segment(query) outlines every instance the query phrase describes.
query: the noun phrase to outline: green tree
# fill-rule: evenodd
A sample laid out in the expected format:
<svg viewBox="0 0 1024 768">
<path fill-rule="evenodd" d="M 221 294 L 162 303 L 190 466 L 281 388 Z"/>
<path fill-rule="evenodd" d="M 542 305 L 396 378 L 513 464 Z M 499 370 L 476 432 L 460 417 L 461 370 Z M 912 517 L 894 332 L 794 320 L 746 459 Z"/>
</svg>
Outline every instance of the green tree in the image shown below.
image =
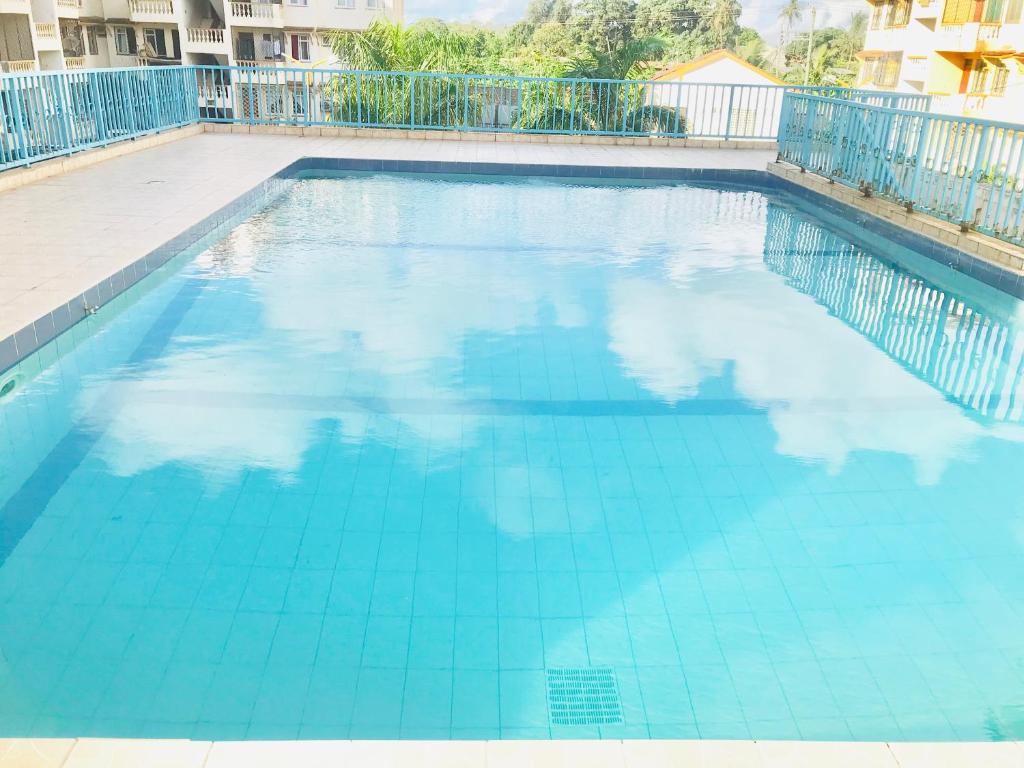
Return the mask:
<svg viewBox="0 0 1024 768">
<path fill-rule="evenodd" d="M 578 58 L 566 72 L 567 76 L 594 79 L 641 79 L 649 75 L 652 68 L 651 62 L 660 58 L 666 48 L 661 38 L 651 37 L 642 39 L 633 39 L 610 51 L 591 50 L 585 57 Z"/>
<path fill-rule="evenodd" d="M 827 27 L 815 32 L 811 57 L 808 82 L 812 85 L 851 85 L 857 68 L 855 54 L 860 48 L 861 44 L 856 37 L 852 37 L 850 30 L 833 27 Z M 802 83 L 807 61 L 808 33 L 801 33 L 785 48 L 787 71 L 785 79 L 795 84 Z"/>
<path fill-rule="evenodd" d="M 735 53 L 748 62 L 756 66 L 765 68 L 770 66 L 767 57 L 768 50 L 761 36 L 755 29 L 748 27 L 741 27 L 735 41 Z"/>
<path fill-rule="evenodd" d="M 710 10 L 710 26 L 718 48 L 733 48 L 739 32 L 738 19 L 742 12 L 742 8 L 738 0 L 713 0 Z"/>
<path fill-rule="evenodd" d="M 385 20 L 376 20 L 364 31 L 341 31 L 334 33 L 331 46 L 341 62 L 349 68 L 370 70 L 467 72 L 475 58 L 471 55 L 474 45 L 473 36 L 438 21 L 428 20 L 405 26 Z"/>
<path fill-rule="evenodd" d="M 633 33 L 638 37 L 649 37 L 654 36 L 665 37 L 690 33 L 697 27 L 700 16 L 696 3 L 692 0 L 637 0 Z"/>
<path fill-rule="evenodd" d="M 782 44 L 784 45 L 787 37 L 791 36 L 794 26 L 801 21 L 803 12 L 800 0 L 787 0 L 786 4 L 780 10 L 779 17 L 782 22 L 781 34 L 782 36 Z"/>
<path fill-rule="evenodd" d="M 582 0 L 577 7 L 577 12 L 570 20 L 570 29 L 579 41 L 595 50 L 608 53 L 629 43 L 634 38 L 633 25 L 636 8 L 635 0 Z"/>
</svg>

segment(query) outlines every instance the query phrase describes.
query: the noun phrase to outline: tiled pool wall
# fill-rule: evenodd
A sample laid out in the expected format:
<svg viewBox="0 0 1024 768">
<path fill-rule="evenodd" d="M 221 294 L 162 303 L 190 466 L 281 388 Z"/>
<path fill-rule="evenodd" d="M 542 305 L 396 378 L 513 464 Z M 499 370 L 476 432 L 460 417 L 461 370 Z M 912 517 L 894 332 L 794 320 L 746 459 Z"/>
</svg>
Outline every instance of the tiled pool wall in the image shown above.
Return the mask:
<svg viewBox="0 0 1024 768">
<path fill-rule="evenodd" d="M 83 320 L 204 239 L 217 237 L 284 191 L 292 180 L 320 172 L 375 172 L 493 176 L 527 176 L 548 178 L 684 182 L 741 187 L 769 192 L 783 192 L 816 207 L 816 212 L 828 225 L 868 245 L 884 256 L 892 245 L 915 252 L 943 266 L 953 268 L 1014 297 L 1024 298 L 1024 274 L 1002 267 L 952 245 L 943 243 L 775 173 L 740 169 L 578 165 L 305 157 L 293 162 L 246 193 L 131 264 L 0 342 L 0 375 L 7 372 Z"/>
</svg>

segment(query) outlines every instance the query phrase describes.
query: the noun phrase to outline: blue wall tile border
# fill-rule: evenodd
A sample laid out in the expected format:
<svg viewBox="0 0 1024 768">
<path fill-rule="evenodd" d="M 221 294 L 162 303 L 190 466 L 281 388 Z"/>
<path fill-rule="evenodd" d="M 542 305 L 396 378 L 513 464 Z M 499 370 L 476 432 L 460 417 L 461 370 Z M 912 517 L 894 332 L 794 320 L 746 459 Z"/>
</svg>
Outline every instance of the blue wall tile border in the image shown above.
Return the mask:
<svg viewBox="0 0 1024 768">
<path fill-rule="evenodd" d="M 1024 277 L 949 245 L 938 242 L 842 202 L 765 171 L 739 169 L 539 164 L 306 157 L 299 159 L 149 253 L 10 336 L 0 340 L 0 374 L 8 370 L 114 298 L 242 212 L 249 212 L 284 190 L 289 179 L 319 171 L 376 172 L 548 177 L 574 179 L 661 181 L 727 185 L 768 192 L 781 191 L 837 215 L 852 224 L 864 228 L 1018 298 L 1024 298 Z"/>
</svg>

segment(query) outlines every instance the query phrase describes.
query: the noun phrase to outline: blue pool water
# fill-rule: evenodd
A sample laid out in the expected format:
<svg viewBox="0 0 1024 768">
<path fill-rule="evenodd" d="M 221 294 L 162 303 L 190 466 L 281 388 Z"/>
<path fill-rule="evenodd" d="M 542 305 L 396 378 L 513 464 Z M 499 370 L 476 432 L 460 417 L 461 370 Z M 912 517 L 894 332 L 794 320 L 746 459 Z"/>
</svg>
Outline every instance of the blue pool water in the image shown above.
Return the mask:
<svg viewBox="0 0 1024 768">
<path fill-rule="evenodd" d="M 20 384 L 0 405 L 0 736 L 84 735 L 219 738 L 590 738 L 1012 739 L 1024 737 L 1024 308 L 1021 303 L 916 256 L 853 234 L 854 245 L 813 212 L 775 193 L 685 186 L 359 175 L 301 179 L 271 205 L 70 333 L 15 372 Z"/>
</svg>

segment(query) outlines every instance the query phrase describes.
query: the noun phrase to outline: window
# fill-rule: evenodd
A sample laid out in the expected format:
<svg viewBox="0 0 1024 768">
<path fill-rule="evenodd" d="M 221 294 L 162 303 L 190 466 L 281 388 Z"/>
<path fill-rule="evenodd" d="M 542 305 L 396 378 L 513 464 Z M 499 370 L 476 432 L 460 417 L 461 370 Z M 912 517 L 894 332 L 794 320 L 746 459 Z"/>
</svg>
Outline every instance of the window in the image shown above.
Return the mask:
<svg viewBox="0 0 1024 768">
<path fill-rule="evenodd" d="M 293 6 L 308 6 L 308 0 L 289 0 L 289 4 Z"/>
<path fill-rule="evenodd" d="M 885 8 L 884 2 L 880 2 L 872 4 L 872 8 L 870 24 L 870 28 L 873 30 L 877 30 L 881 28 L 882 20 Z"/>
<path fill-rule="evenodd" d="M 308 34 L 296 34 L 291 36 L 291 54 L 292 58 L 298 61 L 308 62 L 311 58 L 310 52 L 311 48 L 310 37 Z"/>
<path fill-rule="evenodd" d="M 903 57 L 903 51 L 889 52 L 879 57 L 865 58 L 862 64 L 860 78 L 860 83 L 865 85 L 870 84 L 880 88 L 894 88 L 898 81 Z"/>
<path fill-rule="evenodd" d="M 974 10 L 975 0 L 946 0 L 942 19 L 942 23 L 948 25 L 957 25 L 964 24 L 971 20 Z"/>
<path fill-rule="evenodd" d="M 282 56 L 282 47 L 281 40 L 275 37 L 270 33 L 263 33 L 261 40 L 261 54 L 264 59 L 272 59 L 279 60 Z"/>
<path fill-rule="evenodd" d="M 878 57 L 871 57 L 862 59 L 859 77 L 859 84 L 864 85 L 873 84 L 874 77 L 874 73 L 878 63 Z"/>
<path fill-rule="evenodd" d="M 99 51 L 97 28 L 96 26 L 87 26 L 87 35 L 88 53 L 93 56 L 98 55 Z"/>
<path fill-rule="evenodd" d="M 130 27 L 119 26 L 114 28 L 115 44 L 115 49 L 118 55 L 135 55 L 137 52 L 136 38 L 134 29 Z"/>
<path fill-rule="evenodd" d="M 236 59 L 248 61 L 254 61 L 256 58 L 254 38 L 252 33 L 239 33 L 236 42 Z"/>
<path fill-rule="evenodd" d="M 965 61 L 965 70 L 969 70 L 967 89 L 967 94 L 982 94 L 986 92 L 989 73 L 986 64 L 983 59 L 971 60 L 969 59 Z"/>
<path fill-rule="evenodd" d="M 987 0 L 984 5 L 981 22 L 1000 24 L 1003 16 L 1004 0 Z"/>
<path fill-rule="evenodd" d="M 336 7 L 340 9 L 354 9 L 355 5 L 354 0 L 336 0 Z"/>
<path fill-rule="evenodd" d="M 152 28 L 144 28 L 143 33 L 147 51 L 151 55 L 166 57 L 167 54 L 165 36 L 162 29 Z"/>
<path fill-rule="evenodd" d="M 990 87 L 990 94 L 994 96 L 1005 96 L 1009 74 L 1009 70 L 1003 62 L 995 62 L 992 66 L 992 75 Z"/>
<path fill-rule="evenodd" d="M 910 20 L 912 0 L 891 0 L 888 6 L 888 11 L 885 22 L 886 28 L 899 27 L 906 26 Z"/>
<path fill-rule="evenodd" d="M 368 10 L 376 10 L 383 9 L 384 5 L 383 0 L 366 0 L 366 6 Z"/>
<path fill-rule="evenodd" d="M 1024 0 L 1009 0 L 1007 7 L 1004 23 L 1011 24 L 1016 23 L 1020 23 L 1022 16 L 1022 10 L 1024 10 Z"/>
</svg>

